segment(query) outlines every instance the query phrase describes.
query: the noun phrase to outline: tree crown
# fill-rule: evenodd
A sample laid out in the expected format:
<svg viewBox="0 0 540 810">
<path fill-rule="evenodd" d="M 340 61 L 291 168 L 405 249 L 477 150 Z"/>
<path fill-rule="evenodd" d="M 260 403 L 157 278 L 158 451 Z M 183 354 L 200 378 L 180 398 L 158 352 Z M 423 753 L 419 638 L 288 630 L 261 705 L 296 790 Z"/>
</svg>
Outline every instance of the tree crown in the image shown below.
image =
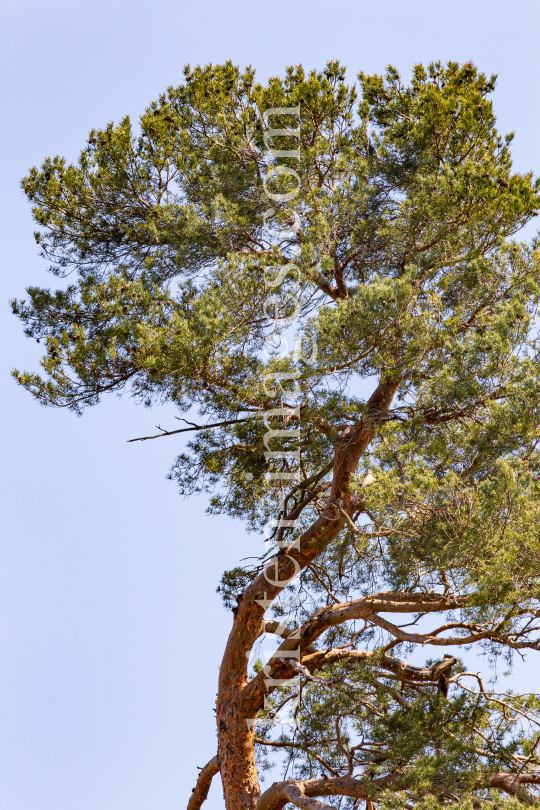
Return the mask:
<svg viewBox="0 0 540 810">
<path fill-rule="evenodd" d="M 336 61 L 320 72 L 289 67 L 285 76 L 259 85 L 251 68 L 241 71 L 230 63 L 185 69 L 185 83 L 169 89 L 142 114 L 138 133 L 128 118 L 92 133 L 75 166 L 55 156 L 22 180 L 38 225 L 37 241 L 55 276 L 71 278 L 60 290 L 28 288 L 28 300 L 12 302 L 30 337 L 45 341 L 44 376 L 15 372 L 15 377 L 43 403 L 81 411 L 107 391 L 128 391 L 145 403 L 170 400 L 183 412 L 194 407 L 211 427 L 198 430 L 170 471 L 183 494 L 211 490 L 210 511 L 229 513 L 259 532 L 273 520 L 271 538 L 281 572 L 296 558 L 297 579 L 273 591 L 296 596 L 293 612 L 278 601 L 273 612 L 302 629 L 307 664 L 299 664 L 301 729 L 272 740 L 272 712 L 298 692 L 298 685 L 276 686 L 262 716 L 259 747 L 288 750 L 298 778 L 362 774 L 384 779 L 385 802 L 422 803 L 427 793 L 452 802 L 504 787 L 498 772 L 531 773 L 536 766 L 536 698 L 466 691 L 457 658 L 428 661 L 424 672 L 388 655 L 394 647 L 478 643 L 494 654 L 538 648 L 539 584 L 539 364 L 537 327 L 540 267 L 537 239 L 527 245 L 512 238 L 540 209 L 540 183 L 531 175 L 512 172 L 510 136 L 499 136 L 490 97 L 496 83 L 470 64 L 416 65 L 408 85 L 391 66 L 383 77 L 360 74 L 360 96 Z M 260 594 L 266 567 L 261 560 L 225 573 L 221 586 L 225 602 L 239 616 Z M 410 632 L 380 618 L 377 611 L 411 612 L 419 625 Z M 429 634 L 419 629 L 434 609 L 460 613 Z M 258 667 L 249 686 L 254 695 L 266 672 Z M 268 796 L 262 809 L 284 806 Z M 371 609 L 358 605 L 371 594 Z"/>
</svg>

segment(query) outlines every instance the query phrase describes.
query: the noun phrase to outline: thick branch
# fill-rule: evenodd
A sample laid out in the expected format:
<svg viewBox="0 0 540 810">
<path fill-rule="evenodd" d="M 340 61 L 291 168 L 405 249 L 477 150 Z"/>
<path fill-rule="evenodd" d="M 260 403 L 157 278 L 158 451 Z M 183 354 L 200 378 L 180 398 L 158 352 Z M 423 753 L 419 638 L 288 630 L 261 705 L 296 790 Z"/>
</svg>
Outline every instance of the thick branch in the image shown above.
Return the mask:
<svg viewBox="0 0 540 810">
<path fill-rule="evenodd" d="M 252 810 L 252 804 L 259 791 L 253 745 L 253 721 L 261 704 L 256 700 L 254 711 L 245 711 L 242 698 L 248 683 L 247 662 L 254 643 L 264 631 L 264 613 L 277 595 L 337 537 L 345 524 L 339 508 L 352 515 L 357 505 L 356 496 L 351 491 L 351 482 L 361 457 L 376 434 L 382 419 L 387 412 L 399 385 L 398 381 L 381 382 L 368 401 L 365 417 L 354 425 L 345 424 L 335 444 L 332 487 L 328 504 L 324 512 L 297 540 L 266 563 L 264 570 L 245 591 L 239 605 L 220 668 L 217 711 L 218 739 L 218 754 L 220 758 L 222 779 L 227 786 L 234 785 L 239 810 L 241 805 Z M 240 775 L 237 768 L 237 756 L 241 749 L 245 755 L 245 767 Z M 294 643 L 292 636 L 286 643 Z"/>
<path fill-rule="evenodd" d="M 436 594 L 416 594 L 393 592 L 383 592 L 346 603 L 325 607 L 318 611 L 295 632 L 290 635 L 273 654 L 274 664 L 270 670 L 262 671 L 245 687 L 242 700 L 242 710 L 249 716 L 253 716 L 263 705 L 264 697 L 270 690 L 269 679 L 294 677 L 293 667 L 278 660 L 286 652 L 300 650 L 301 654 L 305 654 L 310 646 L 329 628 L 353 619 L 372 619 L 375 611 L 395 613 L 425 613 L 445 611 L 462 607 L 467 603 L 467 597 L 455 597 Z M 313 660 L 313 669 L 325 665 L 324 656 L 329 653 L 316 653 L 302 661 L 307 665 L 307 660 Z M 371 657 L 375 653 L 359 651 L 343 651 L 343 656 L 349 654 L 351 658 L 356 655 L 358 659 Z M 400 660 L 385 656 L 389 662 Z"/>
<path fill-rule="evenodd" d="M 220 770 L 219 763 L 216 755 L 202 768 L 187 806 L 187 810 L 198 810 L 207 798 L 210 786 L 213 778 Z"/>
<path fill-rule="evenodd" d="M 308 798 L 305 795 L 303 784 L 304 783 L 298 782 L 297 783 L 289 784 L 285 790 L 285 794 L 292 803 L 301 810 L 334 810 L 329 805 L 323 804 L 315 799 Z"/>
<path fill-rule="evenodd" d="M 247 657 L 254 643 L 263 631 L 263 615 L 268 606 L 289 581 L 315 559 L 339 533 L 345 524 L 338 506 L 350 515 L 356 505 L 355 497 L 350 491 L 350 481 L 356 470 L 360 458 L 375 436 L 381 416 L 387 412 L 399 385 L 399 381 L 389 381 L 379 384 L 368 401 L 366 418 L 355 425 L 344 425 L 335 454 L 331 495 L 327 509 L 288 549 L 283 549 L 248 588 L 244 592 L 227 645 L 220 670 L 220 694 L 241 690 L 247 679 Z"/>
<path fill-rule="evenodd" d="M 289 780 L 275 784 L 262 794 L 255 810 L 281 810 L 290 800 L 298 805 L 296 799 L 298 794 L 292 791 L 295 796 L 294 801 L 290 795 L 289 788 L 297 788 L 301 796 L 312 798 L 319 796 L 334 796 L 338 795 L 364 799 L 368 796 L 365 782 L 348 776 L 328 778 L 301 781 L 295 780 Z M 369 795 L 387 789 L 399 790 L 405 788 L 406 784 L 403 775 L 394 774 L 377 779 L 369 780 Z M 311 806 L 319 810 L 326 805 L 319 804 Z"/>
<path fill-rule="evenodd" d="M 284 639 L 288 638 L 295 633 L 295 629 L 289 629 L 283 624 L 275 620 L 269 620 L 264 622 L 264 633 L 277 635 Z M 313 653 L 317 652 L 315 647 L 310 646 L 307 651 Z"/>
<path fill-rule="evenodd" d="M 540 784 L 540 775 L 497 773 L 490 778 L 490 787 L 501 789 L 510 795 L 514 796 L 524 803 L 531 805 L 535 803 L 535 798 L 524 788 L 524 784 L 531 784 L 536 785 Z"/>
<path fill-rule="evenodd" d="M 293 802 L 298 807 L 308 810 L 321 810 L 327 806 L 319 803 L 313 804 L 300 804 L 298 800 L 312 799 L 317 796 L 344 796 L 361 799 L 370 799 L 376 794 L 386 790 L 400 791 L 410 787 L 407 777 L 402 774 L 395 773 L 375 779 L 356 779 L 348 776 L 300 781 L 290 780 L 275 784 L 262 794 L 256 806 L 256 810 L 281 810 L 289 802 Z M 534 797 L 525 790 L 524 785 L 540 785 L 540 774 L 515 774 L 503 772 L 485 776 L 478 775 L 471 786 L 468 773 L 463 783 L 474 790 L 485 788 L 500 789 L 530 805 L 534 803 Z"/>
<path fill-rule="evenodd" d="M 456 658 L 448 656 L 428 667 L 415 667 L 400 659 L 385 654 L 381 655 L 375 651 L 369 651 L 335 648 L 305 656 L 302 660 L 303 665 L 311 672 L 315 671 L 338 661 L 367 661 L 375 659 L 374 663 L 377 668 L 387 670 L 408 680 L 426 683 L 434 683 L 445 672 L 453 667 L 457 662 Z"/>
</svg>

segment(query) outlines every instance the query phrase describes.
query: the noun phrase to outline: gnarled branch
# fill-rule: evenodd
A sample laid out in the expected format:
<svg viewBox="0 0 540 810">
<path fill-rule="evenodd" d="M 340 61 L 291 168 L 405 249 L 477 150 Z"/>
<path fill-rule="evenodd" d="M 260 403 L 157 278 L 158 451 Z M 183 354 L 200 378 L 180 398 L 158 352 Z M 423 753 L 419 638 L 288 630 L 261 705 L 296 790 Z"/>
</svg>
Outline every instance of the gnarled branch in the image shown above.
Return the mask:
<svg viewBox="0 0 540 810">
<path fill-rule="evenodd" d="M 260 672 L 245 688 L 242 699 L 242 709 L 246 712 L 246 716 L 253 716 L 262 707 L 265 695 L 270 691 L 268 680 L 273 678 L 292 677 L 294 673 L 292 667 L 278 660 L 284 653 L 300 649 L 301 654 L 305 654 L 313 643 L 329 628 L 354 619 L 372 619 L 375 610 L 393 613 L 424 613 L 437 612 L 463 607 L 468 601 L 466 597 L 445 596 L 440 594 L 416 594 L 396 592 L 382 592 L 347 603 L 334 605 L 320 609 L 295 632 L 290 635 L 273 654 L 270 664 L 273 669 Z M 343 651 L 341 657 L 371 658 L 374 654 L 368 651 Z M 331 660 L 324 661 L 320 656 L 330 655 L 330 650 L 323 653 L 313 653 L 320 658 L 314 658 L 310 672 Z M 304 658 L 303 663 L 308 666 L 308 659 Z M 388 661 L 399 661 L 388 656 Z"/>
<path fill-rule="evenodd" d="M 256 806 L 256 810 L 281 810 L 290 801 L 303 810 L 322 810 L 327 807 L 318 802 L 309 804 L 308 801 L 318 796 L 344 796 L 361 799 L 372 799 L 374 795 L 385 790 L 401 791 L 410 787 L 407 778 L 402 774 L 395 773 L 369 780 L 345 776 L 301 781 L 297 780 L 289 780 L 275 784 L 262 794 Z M 485 788 L 500 789 L 529 805 L 534 804 L 535 798 L 526 790 L 525 785 L 540 785 L 540 774 L 517 774 L 500 772 L 489 775 L 477 775 L 470 784 L 470 774 L 464 774 L 464 779 L 474 791 Z"/>
</svg>

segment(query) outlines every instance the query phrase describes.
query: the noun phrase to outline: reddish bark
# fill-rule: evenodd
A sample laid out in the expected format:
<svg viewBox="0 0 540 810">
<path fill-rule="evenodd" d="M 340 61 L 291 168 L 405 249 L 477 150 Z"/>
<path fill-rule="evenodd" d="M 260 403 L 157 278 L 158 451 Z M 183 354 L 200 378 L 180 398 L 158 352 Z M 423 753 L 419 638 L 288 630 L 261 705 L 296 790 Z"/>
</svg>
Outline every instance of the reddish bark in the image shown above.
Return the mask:
<svg viewBox="0 0 540 810">
<path fill-rule="evenodd" d="M 193 789 L 191 797 L 188 803 L 187 810 L 198 810 L 206 799 L 208 794 L 212 779 L 219 771 L 219 763 L 217 755 L 201 769 L 195 788 Z"/>
<path fill-rule="evenodd" d="M 238 608 L 221 665 L 217 706 L 218 753 L 222 783 L 227 810 L 255 810 L 260 796 L 254 749 L 254 729 L 248 721 L 255 719 L 243 703 L 243 693 L 248 681 L 247 666 L 249 654 L 256 640 L 264 631 L 264 612 L 283 586 L 272 584 L 269 579 L 284 582 L 316 558 L 340 532 L 345 524 L 340 509 L 349 514 L 356 504 L 350 489 L 351 476 L 355 473 L 359 460 L 376 433 L 380 416 L 387 412 L 400 383 L 393 381 L 380 384 L 368 402 L 368 417 L 357 425 L 344 427 L 336 447 L 330 503 L 326 511 L 301 537 L 297 548 L 284 550 L 278 554 L 270 575 L 261 574 L 244 593 Z"/>
</svg>

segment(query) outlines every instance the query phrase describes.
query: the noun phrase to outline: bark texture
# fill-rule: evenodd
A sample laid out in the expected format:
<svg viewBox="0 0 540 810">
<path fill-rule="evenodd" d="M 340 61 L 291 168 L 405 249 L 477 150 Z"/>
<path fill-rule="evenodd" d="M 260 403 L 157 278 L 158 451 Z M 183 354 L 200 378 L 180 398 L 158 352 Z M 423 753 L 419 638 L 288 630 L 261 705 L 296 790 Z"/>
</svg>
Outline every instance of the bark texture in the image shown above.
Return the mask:
<svg viewBox="0 0 540 810">
<path fill-rule="evenodd" d="M 280 551 L 269 572 L 265 570 L 244 593 L 239 605 L 225 651 L 220 671 L 217 709 L 218 753 L 225 801 L 227 810 L 255 810 L 260 796 L 254 749 L 254 721 L 265 694 L 260 689 L 255 701 L 245 701 L 244 695 L 248 682 L 248 658 L 254 643 L 265 630 L 264 614 L 270 603 L 291 578 L 316 558 L 339 533 L 345 524 L 343 513 L 350 516 L 356 506 L 356 496 L 350 491 L 350 481 L 356 470 L 360 459 L 374 437 L 381 420 L 388 411 L 400 382 L 393 380 L 379 384 L 368 402 L 368 416 L 354 426 L 344 425 L 335 448 L 331 494 L 327 509 L 303 534 L 294 548 Z M 290 641 L 293 646 L 298 646 L 298 641 Z"/>
<path fill-rule="evenodd" d="M 219 772 L 219 761 L 216 755 L 201 770 L 197 782 L 187 806 L 187 810 L 198 810 L 206 799 L 210 788 L 213 777 Z"/>
</svg>

